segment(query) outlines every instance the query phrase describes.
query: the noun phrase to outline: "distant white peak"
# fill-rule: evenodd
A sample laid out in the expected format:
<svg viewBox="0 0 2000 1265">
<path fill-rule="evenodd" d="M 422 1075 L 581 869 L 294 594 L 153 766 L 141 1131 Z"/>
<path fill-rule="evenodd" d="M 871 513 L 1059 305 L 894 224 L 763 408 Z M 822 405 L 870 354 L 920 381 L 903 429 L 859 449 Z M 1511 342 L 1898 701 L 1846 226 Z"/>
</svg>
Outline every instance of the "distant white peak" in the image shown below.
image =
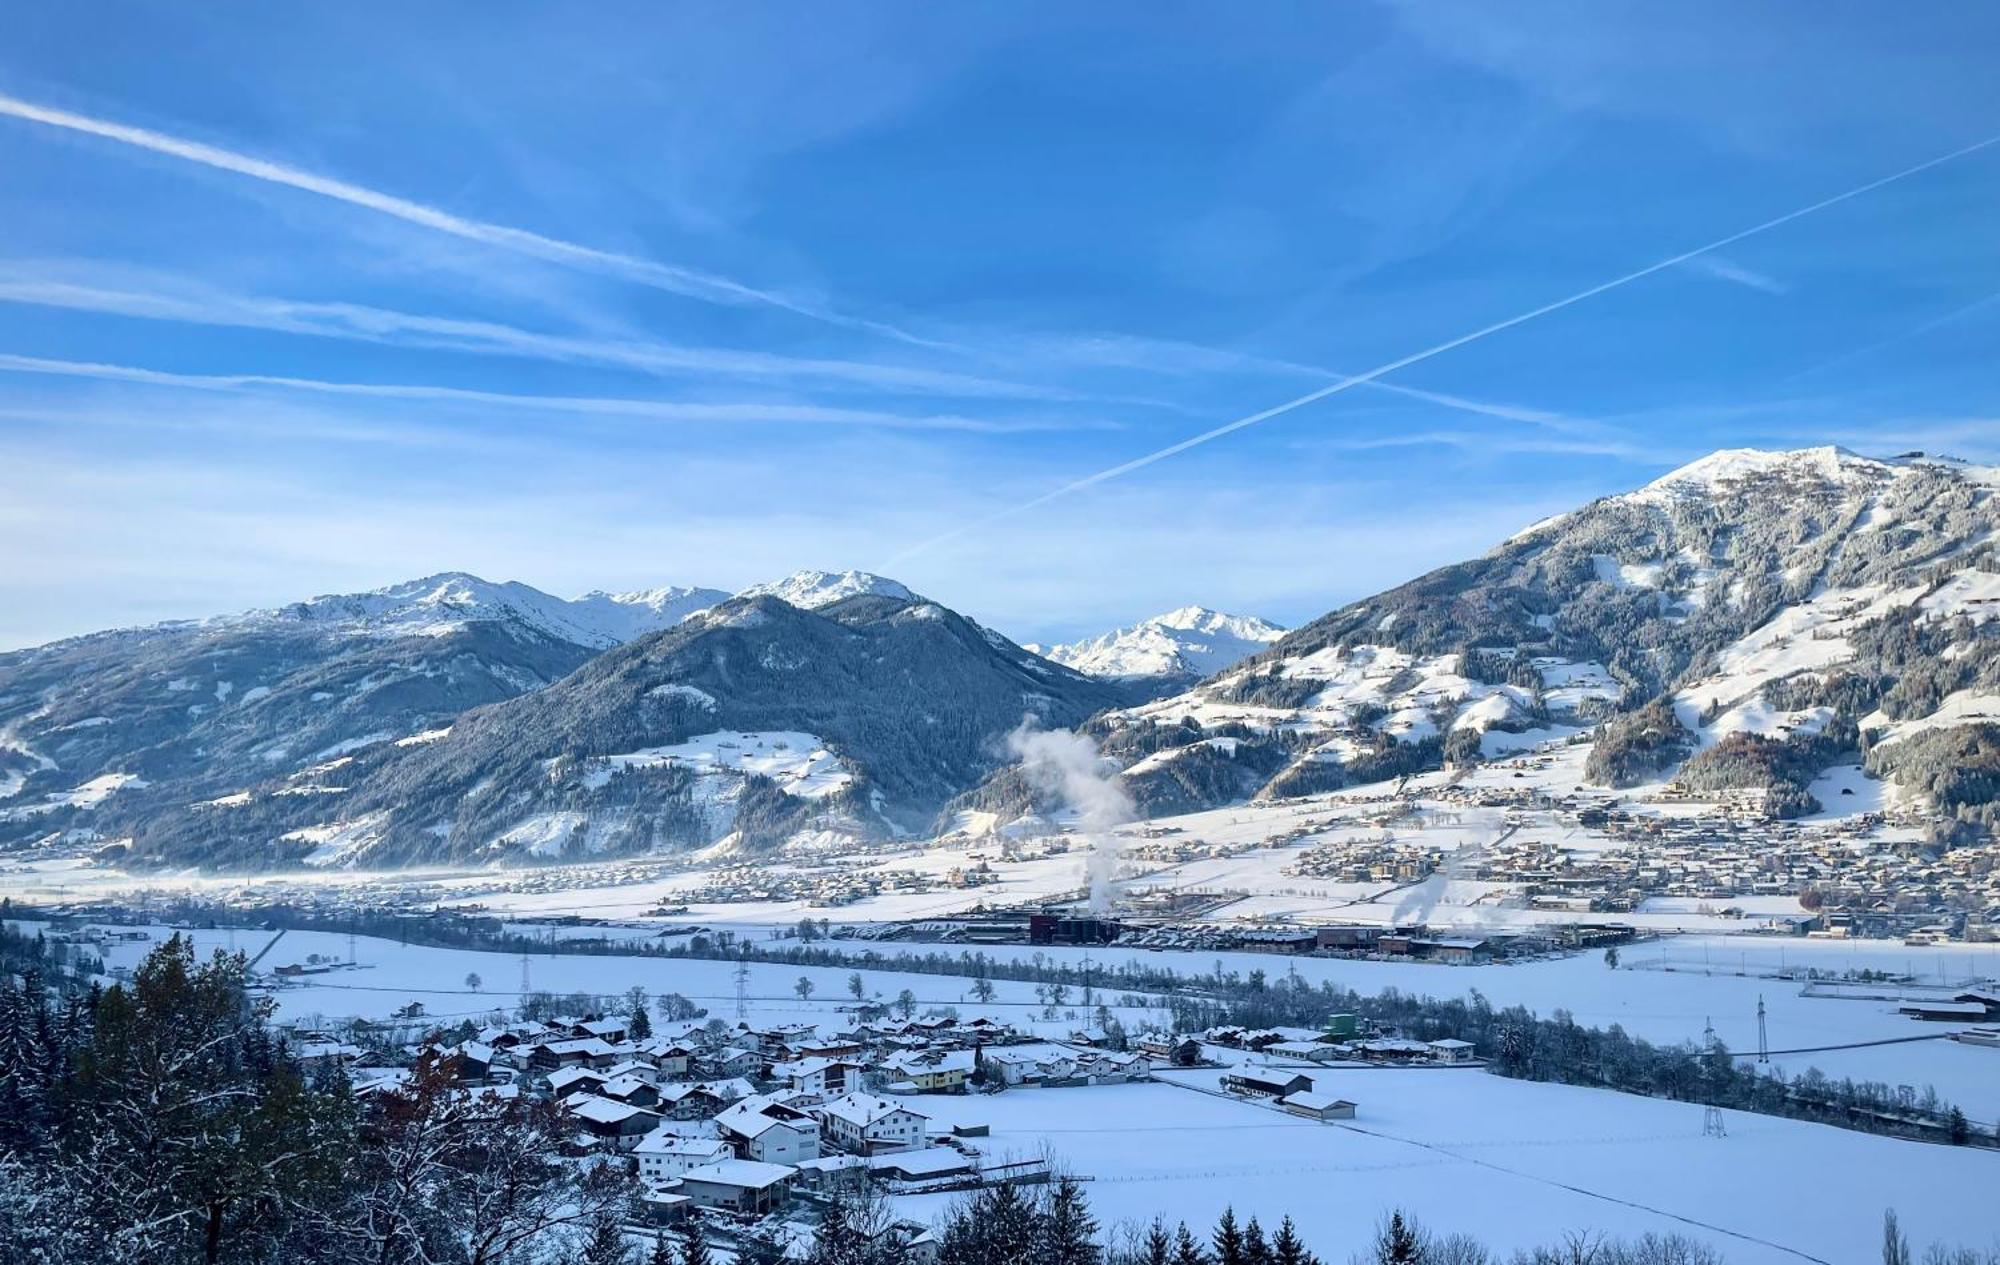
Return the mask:
<svg viewBox="0 0 2000 1265">
<path fill-rule="evenodd" d="M 515 623 L 579 645 L 604 648 L 679 622 L 722 596 L 713 590 L 663 588 L 640 594 L 593 593 L 571 602 L 518 582 L 496 583 L 468 573 L 446 572 L 355 594 L 321 596 L 274 610 L 254 611 L 209 622 L 226 627 L 281 621 L 307 622 L 378 635 L 440 635 L 474 622 L 499 621 Z"/>
<path fill-rule="evenodd" d="M 1285 629 L 1253 616 L 1235 616 L 1191 605 L 1085 641 L 1041 648 L 1031 647 L 1050 660 L 1092 676 L 1119 679 L 1181 675 L 1211 676 L 1262 650 L 1284 635 Z"/>
<path fill-rule="evenodd" d="M 677 625 L 695 613 L 725 600 L 728 595 L 721 590 L 684 586 L 666 586 L 658 588 L 625 593 L 589 592 L 575 599 L 569 604 L 576 613 L 619 642 L 628 641 L 655 631 Z"/>
<path fill-rule="evenodd" d="M 742 591 L 737 597 L 772 596 L 802 609 L 815 609 L 847 598 L 864 595 L 881 596 L 906 601 L 920 600 L 917 595 L 899 582 L 866 572 L 851 570 L 836 573 L 813 570 L 802 570 L 776 581 L 757 585 Z"/>
</svg>

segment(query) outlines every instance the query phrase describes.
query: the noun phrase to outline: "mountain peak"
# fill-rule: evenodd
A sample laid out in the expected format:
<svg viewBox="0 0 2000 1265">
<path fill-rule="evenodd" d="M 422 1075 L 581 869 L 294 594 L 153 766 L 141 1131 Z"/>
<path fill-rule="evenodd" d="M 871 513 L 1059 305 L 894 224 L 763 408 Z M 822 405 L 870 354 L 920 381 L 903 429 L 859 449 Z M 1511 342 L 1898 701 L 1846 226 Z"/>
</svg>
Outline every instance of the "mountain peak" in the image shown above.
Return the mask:
<svg viewBox="0 0 2000 1265">
<path fill-rule="evenodd" d="M 1828 445 L 1798 449 L 1735 448 L 1718 450 L 1665 474 L 1641 489 L 1639 495 L 1718 490 L 1722 485 L 1749 478 L 1781 472 L 1815 476 L 1830 482 L 1848 482 L 1858 478 L 1878 478 L 1893 469 L 1893 463 L 1866 457 L 1842 447 Z"/>
<path fill-rule="evenodd" d="M 1193 604 L 1078 643 L 1031 648 L 1053 661 L 1089 675 L 1113 679 L 1210 676 L 1264 649 L 1284 635 L 1285 629 L 1253 616 L 1231 615 Z"/>
<path fill-rule="evenodd" d="M 866 595 L 887 597 L 903 601 L 922 600 L 914 592 L 895 580 L 859 570 L 832 572 L 816 570 L 800 570 L 780 579 L 749 587 L 736 595 L 743 597 L 768 596 L 777 598 L 802 609 L 816 609 L 850 597 Z"/>
</svg>

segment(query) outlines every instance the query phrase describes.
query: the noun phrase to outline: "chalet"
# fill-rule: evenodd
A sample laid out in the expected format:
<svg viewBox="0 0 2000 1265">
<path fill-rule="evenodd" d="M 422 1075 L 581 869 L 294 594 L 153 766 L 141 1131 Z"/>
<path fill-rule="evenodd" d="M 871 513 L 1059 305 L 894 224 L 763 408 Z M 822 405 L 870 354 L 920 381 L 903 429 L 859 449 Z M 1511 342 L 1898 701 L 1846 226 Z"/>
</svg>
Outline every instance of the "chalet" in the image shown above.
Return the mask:
<svg viewBox="0 0 2000 1265">
<path fill-rule="evenodd" d="M 1325 1092 L 1306 1090 L 1287 1095 L 1278 1102 L 1284 1110 L 1295 1114 L 1321 1120 L 1352 1119 L 1356 1113 L 1356 1103 Z"/>
<path fill-rule="evenodd" d="M 548 1074 L 547 1081 L 551 1094 L 559 1100 L 578 1093 L 597 1095 L 608 1080 L 604 1074 L 587 1067 L 573 1066 L 561 1068 Z"/>
<path fill-rule="evenodd" d="M 1222 1079 L 1223 1088 L 1228 1092 L 1249 1098 L 1265 1100 L 1278 1100 L 1300 1092 L 1311 1091 L 1313 1084 L 1311 1078 L 1300 1074 L 1277 1071 L 1259 1071 L 1245 1070 L 1224 1075 Z"/>
<path fill-rule="evenodd" d="M 970 1050 L 925 1050 L 897 1054 L 883 1060 L 881 1066 L 884 1074 L 908 1085 L 918 1092 L 962 1092 L 974 1068 L 976 1058 Z"/>
<path fill-rule="evenodd" d="M 1177 1066 L 1189 1066 L 1201 1060 L 1201 1045 L 1195 1039 L 1166 1034 L 1153 1033 L 1142 1037 L 1134 1045 L 1138 1053 Z"/>
<path fill-rule="evenodd" d="M 820 1156 L 820 1128 L 817 1120 L 805 1111 L 759 1096 L 738 1102 L 716 1116 L 713 1122 L 718 1134 L 742 1158 L 767 1163 L 797 1164 Z"/>
<path fill-rule="evenodd" d="M 597 1092 L 604 1097 L 617 1101 L 648 1108 L 658 1107 L 661 1100 L 660 1088 L 652 1081 L 628 1074 L 605 1081 Z"/>
<path fill-rule="evenodd" d="M 607 1018 L 582 1022 L 573 1026 L 572 1033 L 578 1038 L 595 1037 L 613 1045 L 626 1041 L 629 1031 L 629 1021 L 622 1019 Z"/>
<path fill-rule="evenodd" d="M 723 1079 L 711 1081 L 669 1084 L 660 1088 L 660 1109 L 673 1119 L 682 1120 L 711 1118 L 733 1103 L 750 1096 L 754 1091 L 748 1082 L 740 1079 Z"/>
<path fill-rule="evenodd" d="M 732 1157 L 735 1153 L 729 1142 L 716 1138 L 682 1137 L 660 1128 L 640 1139 L 632 1149 L 638 1165 L 638 1175 L 644 1182 L 659 1183 L 683 1175 L 686 1171 Z"/>
<path fill-rule="evenodd" d="M 1022 1049 L 1008 1049 L 985 1053 L 984 1064 L 989 1078 L 1005 1085 L 1033 1084 L 1064 1080 L 1077 1075 L 1078 1065 L 1074 1057 L 1059 1051 L 1037 1051 Z"/>
<path fill-rule="evenodd" d="M 691 1199 L 697 1207 L 722 1209 L 752 1215 L 762 1215 L 781 1207 L 788 1201 L 797 1170 L 788 1166 L 731 1158 L 689 1170 L 681 1176 L 678 1191 Z"/>
<path fill-rule="evenodd" d="M 870 1155 L 919 1147 L 925 1143 L 928 1117 L 910 1110 L 895 1100 L 856 1092 L 825 1103 L 815 1111 L 825 1126 L 830 1141 L 842 1149 L 856 1154 Z"/>
<path fill-rule="evenodd" d="M 773 1078 L 783 1083 L 791 1090 L 824 1098 L 837 1097 L 860 1089 L 864 1066 L 858 1062 L 820 1057 L 808 1057 L 793 1062 L 776 1065 L 772 1069 Z"/>
<path fill-rule="evenodd" d="M 637 1044 L 636 1057 L 654 1067 L 663 1076 L 676 1077 L 688 1074 L 696 1057 L 696 1052 L 693 1047 L 682 1042 L 663 1038 L 653 1038 Z"/>
<path fill-rule="evenodd" d="M 699 1065 L 707 1076 L 723 1078 L 753 1076 L 759 1073 L 763 1066 L 763 1056 L 756 1051 L 738 1046 L 727 1046 L 707 1053 L 699 1058 Z"/>
<path fill-rule="evenodd" d="M 578 1122 L 584 1132 L 601 1142 L 623 1149 L 631 1149 L 658 1125 L 661 1117 L 653 1111 L 604 1098 L 582 1096 L 569 1099 L 564 1104 L 564 1110 Z"/>
<path fill-rule="evenodd" d="M 615 1047 L 599 1038 L 592 1037 L 540 1043 L 534 1047 L 529 1057 L 529 1066 L 542 1071 L 581 1065 L 602 1068 L 619 1061 L 619 1053 Z"/>
</svg>

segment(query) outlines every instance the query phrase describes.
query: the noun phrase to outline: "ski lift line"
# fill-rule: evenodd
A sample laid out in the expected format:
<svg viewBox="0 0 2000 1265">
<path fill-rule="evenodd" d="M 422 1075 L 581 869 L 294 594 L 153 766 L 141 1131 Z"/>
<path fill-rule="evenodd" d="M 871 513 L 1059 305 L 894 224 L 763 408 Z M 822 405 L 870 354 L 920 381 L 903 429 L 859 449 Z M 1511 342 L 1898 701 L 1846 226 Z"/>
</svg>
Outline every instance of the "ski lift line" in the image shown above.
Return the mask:
<svg viewBox="0 0 2000 1265">
<path fill-rule="evenodd" d="M 985 527 L 1147 467 L 1191 449 L 1533 321 L 1901 181 L 2000 144 L 1999 133 L 1700 245 L 1362 372 L 1346 376 L 1326 386 L 1057 487 L 1048 492 L 965 523 L 903 549 L 877 569 L 890 572 L 914 556 Z"/>
</svg>

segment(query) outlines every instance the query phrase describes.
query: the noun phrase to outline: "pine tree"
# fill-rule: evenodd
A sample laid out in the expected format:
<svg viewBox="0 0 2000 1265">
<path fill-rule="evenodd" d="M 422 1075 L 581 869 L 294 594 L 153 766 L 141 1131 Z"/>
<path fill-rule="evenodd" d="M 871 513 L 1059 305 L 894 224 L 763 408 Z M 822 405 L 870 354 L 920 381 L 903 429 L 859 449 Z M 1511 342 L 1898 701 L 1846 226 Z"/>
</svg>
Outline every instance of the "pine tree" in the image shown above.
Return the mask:
<svg viewBox="0 0 2000 1265">
<path fill-rule="evenodd" d="M 712 1260 L 706 1240 L 703 1224 L 699 1215 L 689 1212 L 681 1234 L 680 1265 L 712 1265 Z"/>
<path fill-rule="evenodd" d="M 1244 1228 L 1243 1254 L 1246 1265 L 1271 1265 L 1271 1251 L 1257 1219 L 1253 1215 Z"/>
<path fill-rule="evenodd" d="M 629 1025 L 629 1037 L 636 1042 L 650 1038 L 652 1034 L 652 1023 L 645 1005 L 639 1005 L 631 1014 Z"/>
<path fill-rule="evenodd" d="M 1176 1228 L 1173 1265 L 1208 1265 L 1208 1257 L 1185 1223 L 1181 1221 Z"/>
<path fill-rule="evenodd" d="M 1144 1244 L 1143 1252 L 1144 1265 L 1172 1265 L 1173 1242 L 1162 1221 L 1156 1218 L 1149 1227 Z"/>
<path fill-rule="evenodd" d="M 1272 1259 L 1275 1265 L 1319 1265 L 1317 1258 L 1306 1249 L 1297 1235 L 1293 1220 L 1285 1215 L 1271 1242 Z"/>
<path fill-rule="evenodd" d="M 1213 1238 L 1215 1265 L 1246 1265 L 1243 1235 L 1234 1215 L 1233 1208 L 1227 1205 L 1218 1222 Z"/>
<path fill-rule="evenodd" d="M 1376 1260 L 1379 1265 L 1422 1265 L 1426 1258 L 1425 1245 L 1420 1231 L 1414 1224 L 1405 1220 L 1401 1210 L 1393 1211 L 1389 1221 L 1379 1234 L 1376 1246 Z"/>
<path fill-rule="evenodd" d="M 588 1237 L 579 1260 L 579 1265 L 631 1265 L 633 1258 L 618 1217 L 608 1207 L 590 1222 Z"/>
<path fill-rule="evenodd" d="M 1090 1213 L 1080 1184 L 1072 1178 L 1065 1177 L 1058 1182 L 1041 1219 L 1041 1250 L 1035 1256 L 1040 1265 L 1099 1265 L 1101 1252 L 1095 1240 L 1098 1225 Z"/>
<path fill-rule="evenodd" d="M 652 1246 L 647 1257 L 647 1265 L 678 1265 L 672 1239 L 665 1229 L 661 1227 L 654 1235 Z"/>
</svg>

